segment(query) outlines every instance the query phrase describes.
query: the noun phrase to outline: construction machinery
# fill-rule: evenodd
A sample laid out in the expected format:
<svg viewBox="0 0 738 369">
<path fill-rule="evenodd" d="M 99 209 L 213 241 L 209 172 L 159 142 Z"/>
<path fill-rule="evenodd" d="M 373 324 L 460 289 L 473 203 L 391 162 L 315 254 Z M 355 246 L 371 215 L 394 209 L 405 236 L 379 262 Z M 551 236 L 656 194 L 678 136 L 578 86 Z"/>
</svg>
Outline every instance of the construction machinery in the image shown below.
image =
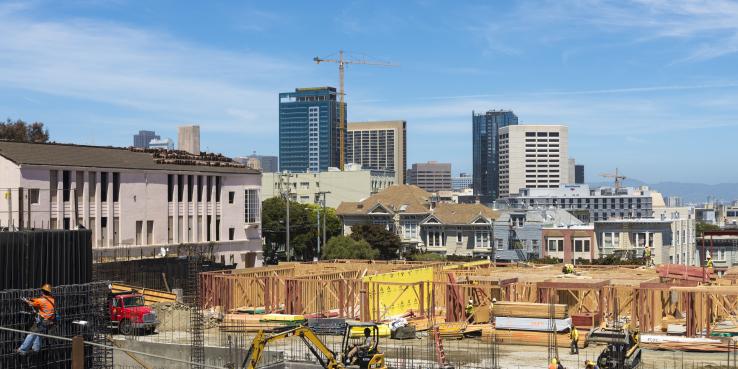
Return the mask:
<svg viewBox="0 0 738 369">
<path fill-rule="evenodd" d="M 589 332 L 587 336 L 587 343 L 603 343 L 607 345 L 597 358 L 597 364 L 600 369 L 634 369 L 639 367 L 641 360 L 641 351 L 638 340 L 638 333 L 631 330 L 626 326 L 622 327 L 616 327 L 596 328 Z"/>
<path fill-rule="evenodd" d="M 599 175 L 606 178 L 613 178 L 614 182 L 614 187 L 617 191 L 618 190 L 622 188 L 622 183 L 627 177 L 623 175 L 619 172 L 618 168 L 616 168 L 614 173 L 603 173 Z"/>
<path fill-rule="evenodd" d="M 267 345 L 272 342 L 296 336 L 302 340 L 323 368 L 330 369 L 342 369 L 350 367 L 357 367 L 361 369 L 386 369 L 384 354 L 380 353 L 378 348 L 379 338 L 379 330 L 377 324 L 369 323 L 347 322 L 342 341 L 340 358 L 324 344 L 312 329 L 302 326 L 267 336 L 261 330 L 255 337 L 240 368 L 245 369 L 255 369 Z M 362 347 L 359 341 L 366 337 L 358 338 L 352 337 L 352 330 L 356 333 L 356 329 L 364 332 L 367 328 L 371 334 L 367 337 L 372 341 L 369 347 Z M 355 358 L 349 356 L 353 349 L 356 353 Z"/>
<path fill-rule="evenodd" d="M 345 98 L 344 83 L 344 77 L 345 65 L 350 64 L 358 64 L 391 67 L 396 66 L 395 64 L 375 61 L 370 61 L 365 59 L 351 58 L 344 58 L 344 51 L 340 49 L 338 59 L 322 58 L 316 57 L 312 60 L 317 64 L 329 62 L 338 64 L 339 68 L 339 101 L 340 145 L 340 170 L 344 170 L 345 160 L 345 132 L 346 128 L 345 117 L 345 107 L 344 102 Z"/>
</svg>

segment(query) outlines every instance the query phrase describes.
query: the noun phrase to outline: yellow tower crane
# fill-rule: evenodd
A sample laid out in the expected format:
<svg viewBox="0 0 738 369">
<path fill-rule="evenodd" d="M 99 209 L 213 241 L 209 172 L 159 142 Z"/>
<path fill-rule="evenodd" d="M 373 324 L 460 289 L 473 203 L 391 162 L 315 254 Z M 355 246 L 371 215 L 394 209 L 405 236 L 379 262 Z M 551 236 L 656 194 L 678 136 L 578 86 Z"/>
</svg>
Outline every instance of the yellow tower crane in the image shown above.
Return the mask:
<svg viewBox="0 0 738 369">
<path fill-rule="evenodd" d="M 618 168 L 616 168 L 614 173 L 603 173 L 599 175 L 606 178 L 613 178 L 614 180 L 614 186 L 616 190 L 618 190 L 622 187 L 622 183 L 627 177 L 623 175 L 619 172 Z"/>
<path fill-rule="evenodd" d="M 393 67 L 398 65 L 379 61 L 372 61 L 364 59 L 344 58 L 344 51 L 340 49 L 338 59 L 331 59 L 316 57 L 312 60 L 317 64 L 329 62 L 338 64 L 339 68 L 339 102 L 340 146 L 340 169 L 344 171 L 345 157 L 345 132 L 346 126 L 345 117 L 344 98 L 345 94 L 344 87 L 344 72 L 346 64 L 358 64 L 379 66 L 386 67 Z"/>
</svg>

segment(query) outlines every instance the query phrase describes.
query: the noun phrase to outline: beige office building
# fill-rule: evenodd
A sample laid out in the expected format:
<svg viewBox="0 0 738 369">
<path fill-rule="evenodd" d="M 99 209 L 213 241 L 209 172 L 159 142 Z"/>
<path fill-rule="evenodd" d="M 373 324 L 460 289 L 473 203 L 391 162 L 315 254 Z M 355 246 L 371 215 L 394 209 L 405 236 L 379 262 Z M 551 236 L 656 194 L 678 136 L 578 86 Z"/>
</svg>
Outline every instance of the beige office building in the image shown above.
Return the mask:
<svg viewBox="0 0 738 369">
<path fill-rule="evenodd" d="M 568 183 L 569 175 L 568 144 L 568 127 L 561 125 L 512 125 L 499 129 L 499 193 L 502 198 L 517 194 L 521 188 L 558 188 L 560 184 Z"/>
<path fill-rule="evenodd" d="M 182 150 L 190 153 L 196 155 L 200 155 L 200 129 L 199 125 L 188 125 L 184 126 L 178 126 L 178 150 Z"/>
<path fill-rule="evenodd" d="M 352 163 L 361 164 L 364 169 L 368 169 L 394 172 L 396 184 L 405 184 L 406 160 L 406 121 L 397 120 L 395 121 L 350 122 L 347 127 L 346 150 L 346 163 Z"/>
</svg>

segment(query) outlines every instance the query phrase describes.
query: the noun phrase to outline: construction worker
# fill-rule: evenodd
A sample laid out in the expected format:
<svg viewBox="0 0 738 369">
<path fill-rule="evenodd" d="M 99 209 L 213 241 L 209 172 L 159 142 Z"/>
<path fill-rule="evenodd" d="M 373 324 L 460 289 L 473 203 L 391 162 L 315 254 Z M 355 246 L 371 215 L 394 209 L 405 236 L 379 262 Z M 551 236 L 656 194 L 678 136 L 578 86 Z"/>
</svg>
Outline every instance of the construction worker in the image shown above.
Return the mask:
<svg viewBox="0 0 738 369">
<path fill-rule="evenodd" d="M 644 251 L 644 257 L 646 264 L 647 267 L 653 266 L 652 255 L 651 247 L 647 245 L 646 244 Z"/>
<path fill-rule="evenodd" d="M 496 298 L 493 298 L 490 304 L 490 323 L 494 324 L 495 322 L 494 309 L 494 305 L 497 301 Z"/>
<path fill-rule="evenodd" d="M 473 299 L 469 299 L 468 303 L 465 310 L 467 318 L 468 323 L 474 323 L 474 306 Z"/>
<path fill-rule="evenodd" d="M 347 356 L 349 364 L 353 364 L 359 355 L 360 351 L 368 352 L 372 347 L 373 341 L 371 337 L 371 332 L 370 328 L 364 328 L 364 334 L 365 338 L 363 343 L 360 345 L 356 345 L 348 352 Z"/>
<path fill-rule="evenodd" d="M 29 300 L 23 298 L 23 301 L 33 308 L 36 313 L 35 322 L 32 331 L 38 333 L 46 334 L 48 329 L 54 325 L 56 320 L 55 305 L 55 299 L 52 295 L 52 288 L 50 284 L 46 283 L 41 288 L 42 294 L 40 297 Z M 26 355 L 30 349 L 37 353 L 41 348 L 41 337 L 33 333 L 29 333 L 20 347 L 15 351 L 21 355 Z"/>
<path fill-rule="evenodd" d="M 709 253 L 707 254 L 706 267 L 712 269 L 713 267 L 713 261 L 710 254 Z"/>
<path fill-rule="evenodd" d="M 558 369 L 557 363 L 557 359 L 556 358 L 552 358 L 550 364 L 548 365 L 548 369 Z"/>
<path fill-rule="evenodd" d="M 574 265 L 568 263 L 563 266 L 562 271 L 563 274 L 574 274 L 575 270 L 574 269 Z"/>
<path fill-rule="evenodd" d="M 599 368 L 595 362 L 591 360 L 586 360 L 585 363 L 585 369 L 599 369 Z"/>
<path fill-rule="evenodd" d="M 579 354 L 578 341 L 579 335 L 578 331 L 574 325 L 572 325 L 570 331 L 570 336 L 571 342 L 570 353 L 573 355 L 577 355 Z"/>
</svg>

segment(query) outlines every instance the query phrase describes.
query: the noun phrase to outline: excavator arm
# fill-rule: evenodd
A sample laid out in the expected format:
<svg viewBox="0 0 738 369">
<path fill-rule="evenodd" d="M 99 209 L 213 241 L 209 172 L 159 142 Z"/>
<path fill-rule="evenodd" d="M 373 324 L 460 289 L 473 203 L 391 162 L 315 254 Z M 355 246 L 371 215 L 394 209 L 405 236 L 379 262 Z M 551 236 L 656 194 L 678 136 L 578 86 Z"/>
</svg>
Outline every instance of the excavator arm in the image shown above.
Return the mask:
<svg viewBox="0 0 738 369">
<path fill-rule="evenodd" d="M 276 341 L 295 336 L 300 337 L 314 356 L 317 358 L 323 368 L 330 369 L 344 369 L 342 365 L 337 361 L 335 355 L 317 336 L 310 328 L 302 326 L 266 337 L 262 330 L 255 337 L 249 349 L 241 367 L 243 369 L 255 369 L 262 355 L 267 344 Z"/>
</svg>

